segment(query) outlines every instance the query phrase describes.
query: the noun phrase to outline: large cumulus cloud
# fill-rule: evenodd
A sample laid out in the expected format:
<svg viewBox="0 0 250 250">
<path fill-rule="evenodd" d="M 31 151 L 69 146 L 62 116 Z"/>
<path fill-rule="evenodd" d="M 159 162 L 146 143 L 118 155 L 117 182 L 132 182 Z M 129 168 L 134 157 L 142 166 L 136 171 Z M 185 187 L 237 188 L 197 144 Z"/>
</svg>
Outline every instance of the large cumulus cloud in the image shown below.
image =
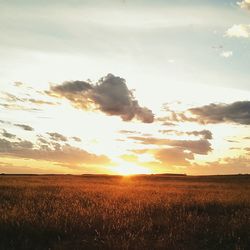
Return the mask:
<svg viewBox="0 0 250 250">
<path fill-rule="evenodd" d="M 100 79 L 96 84 L 92 84 L 88 82 L 82 81 L 75 81 L 65 82 L 60 85 L 52 86 L 50 91 L 48 93 L 55 96 L 60 97 L 64 97 L 71 101 L 74 106 L 78 108 L 85 109 L 96 109 L 108 115 L 116 116 L 120 116 L 124 121 L 129 121 L 135 118 L 145 123 L 152 123 L 154 120 L 154 116 L 151 110 L 145 107 L 141 107 L 138 102 L 135 98 L 131 90 L 129 90 L 124 79 L 113 75 L 109 73 L 108 75 Z"/>
</svg>

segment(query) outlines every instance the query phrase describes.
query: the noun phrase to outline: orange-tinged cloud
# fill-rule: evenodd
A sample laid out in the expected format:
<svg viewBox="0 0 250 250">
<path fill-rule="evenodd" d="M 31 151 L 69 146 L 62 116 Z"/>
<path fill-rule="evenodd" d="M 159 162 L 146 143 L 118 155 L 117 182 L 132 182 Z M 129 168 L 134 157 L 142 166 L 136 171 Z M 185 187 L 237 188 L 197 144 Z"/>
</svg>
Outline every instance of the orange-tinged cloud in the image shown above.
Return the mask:
<svg viewBox="0 0 250 250">
<path fill-rule="evenodd" d="M 175 140 L 160 138 L 150 137 L 134 136 L 130 136 L 129 138 L 139 142 L 139 143 L 147 145 L 153 145 L 170 146 L 180 148 L 184 150 L 187 150 L 193 153 L 198 154 L 204 155 L 208 154 L 212 150 L 210 142 L 207 140 L 202 139 L 198 140 Z"/>
<path fill-rule="evenodd" d="M 140 154 L 148 154 L 152 155 L 155 159 L 155 161 L 149 162 L 147 163 L 153 168 L 157 166 L 167 167 L 178 166 L 186 166 L 190 165 L 190 164 L 189 160 L 193 160 L 194 156 L 192 152 L 187 152 L 183 149 L 174 147 L 175 148 L 165 148 L 151 149 L 131 150 L 133 153 Z"/>
<path fill-rule="evenodd" d="M 38 145 L 34 145 L 32 142 L 24 140 L 15 141 L 11 141 L 4 139 L 0 139 L 0 156 L 5 157 L 12 157 L 23 158 L 53 162 L 64 164 L 70 164 L 74 165 L 83 164 L 90 164 L 99 165 L 106 164 L 110 163 L 110 159 L 103 155 L 98 155 L 92 154 L 82 149 L 77 148 L 69 145 L 63 145 L 56 143 L 51 142 L 46 144 Z"/>
</svg>

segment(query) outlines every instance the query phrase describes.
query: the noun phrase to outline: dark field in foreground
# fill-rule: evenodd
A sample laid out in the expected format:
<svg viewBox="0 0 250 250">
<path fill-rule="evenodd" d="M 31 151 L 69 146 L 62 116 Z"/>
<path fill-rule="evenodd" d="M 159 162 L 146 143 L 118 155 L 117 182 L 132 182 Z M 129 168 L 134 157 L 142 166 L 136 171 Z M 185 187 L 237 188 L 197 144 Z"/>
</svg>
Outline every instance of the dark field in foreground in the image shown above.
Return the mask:
<svg viewBox="0 0 250 250">
<path fill-rule="evenodd" d="M 206 177 L 136 177 L 74 176 L 0 176 L 0 249 L 120 249 L 190 249 L 194 250 L 213 249 L 250 249 L 250 176 Z"/>
</svg>

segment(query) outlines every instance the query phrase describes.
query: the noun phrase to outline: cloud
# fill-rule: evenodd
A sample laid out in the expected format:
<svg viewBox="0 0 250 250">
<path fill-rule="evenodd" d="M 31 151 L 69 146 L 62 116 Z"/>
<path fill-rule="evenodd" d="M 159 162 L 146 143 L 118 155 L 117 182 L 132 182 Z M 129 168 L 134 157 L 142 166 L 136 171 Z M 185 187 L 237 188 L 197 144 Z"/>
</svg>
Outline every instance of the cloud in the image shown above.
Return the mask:
<svg viewBox="0 0 250 250">
<path fill-rule="evenodd" d="M 150 154 L 157 160 L 154 162 L 148 164 L 153 166 L 150 167 L 158 167 L 179 166 L 189 166 L 190 164 L 189 160 L 193 160 L 194 156 L 192 152 L 185 152 L 185 150 L 181 148 L 175 147 L 171 148 L 165 148 L 151 149 L 147 149 L 131 150 L 131 152 L 138 154 Z"/>
<path fill-rule="evenodd" d="M 11 122 L 2 120 L 0 120 L 0 123 L 4 124 L 11 125 Z"/>
<path fill-rule="evenodd" d="M 71 138 L 73 139 L 73 140 L 77 142 L 81 142 L 82 140 L 78 137 L 75 136 Z"/>
<path fill-rule="evenodd" d="M 15 85 L 13 86 L 20 87 L 24 85 L 24 83 L 22 82 L 17 81 L 13 83 Z"/>
<path fill-rule="evenodd" d="M 237 147 L 231 147 L 230 150 L 241 150 L 241 148 Z"/>
<path fill-rule="evenodd" d="M 231 157 L 227 157 L 222 159 L 217 163 L 219 163 L 218 166 L 236 167 L 238 166 L 239 167 L 249 167 L 250 169 L 250 158 L 248 158 L 245 156 L 241 156 L 233 158 Z"/>
<path fill-rule="evenodd" d="M 129 121 L 135 118 L 145 123 L 152 123 L 154 120 L 154 115 L 151 110 L 145 107 L 141 107 L 138 102 L 134 97 L 133 92 L 129 90 L 124 79 L 113 75 L 109 74 L 101 79 L 96 84 L 92 84 L 87 82 L 81 81 L 76 81 L 66 82 L 60 85 L 52 86 L 50 91 L 46 92 L 53 96 L 60 97 L 64 97 L 71 101 L 71 102 L 75 107 L 87 110 L 95 109 L 100 111 L 108 115 L 115 116 L 120 116 L 123 121 Z"/>
<path fill-rule="evenodd" d="M 30 111 L 32 112 L 37 111 L 41 111 L 41 109 L 27 107 L 21 106 L 23 105 L 5 103 L 1 103 L 0 106 L 1 106 L 6 109 L 11 110 L 15 110 L 26 111 Z"/>
<path fill-rule="evenodd" d="M 174 123 L 165 121 L 165 122 L 162 123 L 162 125 L 169 126 L 176 126 L 176 124 Z"/>
<path fill-rule="evenodd" d="M 14 125 L 23 129 L 27 131 L 34 131 L 34 130 L 31 126 L 23 124 L 14 124 Z"/>
<path fill-rule="evenodd" d="M 40 137 L 36 140 L 40 143 L 45 144 L 47 145 L 50 144 L 50 141 L 49 141 L 42 136 L 40 135 L 37 137 Z"/>
<path fill-rule="evenodd" d="M 160 130 L 159 132 L 167 134 L 171 134 L 173 133 L 177 135 L 187 135 L 202 136 L 203 139 L 210 140 L 213 138 L 211 131 L 207 130 L 195 131 L 186 131 L 186 132 L 174 130 L 169 129 L 171 130 Z"/>
<path fill-rule="evenodd" d="M 140 134 L 140 132 L 128 130 L 119 130 L 118 132 L 122 134 Z"/>
<path fill-rule="evenodd" d="M 173 110 L 165 109 L 167 111 L 168 115 L 163 117 L 157 118 L 157 122 L 158 121 L 162 122 L 162 125 L 171 126 L 176 126 L 178 122 L 196 122 L 196 119 L 187 115 L 186 112 L 177 112 Z"/>
<path fill-rule="evenodd" d="M 138 156 L 136 155 L 126 154 L 124 154 L 119 157 L 125 161 L 130 162 L 138 162 Z"/>
<path fill-rule="evenodd" d="M 173 140 L 169 142 L 170 147 L 171 146 L 174 146 L 182 148 L 182 149 L 191 151 L 193 153 L 197 154 L 206 155 L 210 152 L 212 151 L 211 144 L 206 140 L 193 140 L 195 141 L 189 140 Z"/>
<path fill-rule="evenodd" d="M 50 137 L 50 138 L 55 141 L 63 141 L 64 142 L 68 140 L 67 137 L 66 137 L 63 135 L 55 132 L 53 133 L 46 133 L 51 136 Z"/>
<path fill-rule="evenodd" d="M 167 126 L 175 126 L 178 125 L 174 123 L 169 120 L 169 117 L 157 117 L 155 120 L 162 123 L 162 125 Z"/>
<path fill-rule="evenodd" d="M 189 165 L 188 159 L 189 160 L 195 159 L 192 153 L 184 152 L 184 150 L 179 148 L 166 148 L 168 149 L 163 149 L 155 150 L 154 153 L 154 157 L 158 160 L 159 160 L 164 164 L 177 166 L 181 166 L 185 165 L 185 166 Z"/>
<path fill-rule="evenodd" d="M 5 139 L 0 139 L 0 156 L 5 157 L 14 157 L 28 159 L 40 160 L 53 162 L 61 164 L 69 164 L 76 165 L 83 164 L 98 165 L 110 163 L 109 158 L 103 155 L 98 155 L 92 154 L 84 150 L 68 145 L 69 144 L 63 145 L 58 144 L 60 143 L 51 143 L 45 140 L 47 144 L 46 146 L 38 145 L 26 140 L 17 141 L 13 142 Z"/>
<path fill-rule="evenodd" d="M 49 101 L 40 100 L 31 98 L 26 100 L 29 101 L 31 103 L 38 105 L 55 105 L 58 103 L 54 103 Z"/>
<path fill-rule="evenodd" d="M 0 137 L 0 153 L 7 153 L 5 154 L 12 152 L 17 152 L 21 150 L 33 149 L 33 144 L 31 142 L 24 140 L 14 142 L 8 141 L 10 140 L 2 139 Z"/>
<path fill-rule="evenodd" d="M 250 124 L 250 101 L 239 101 L 229 104 L 211 104 L 199 107 L 189 109 L 189 110 L 195 117 L 196 121 L 202 124 L 230 122 L 239 124 L 248 125 Z"/>
<path fill-rule="evenodd" d="M 3 92 L 4 97 L 2 99 L 9 103 L 4 105 L 7 107 L 9 104 L 9 107 L 15 108 L 16 106 L 16 109 L 21 109 L 23 108 L 25 110 L 29 108 L 25 107 L 24 107 L 20 105 L 13 103 L 29 103 L 39 105 L 56 105 L 57 103 L 52 102 L 44 100 L 32 98 L 28 98 L 18 97 L 15 95 L 11 94 L 7 92 Z"/>
<path fill-rule="evenodd" d="M 2 136 L 6 138 L 12 139 L 16 137 L 16 135 L 9 133 L 5 130 L 3 128 Z"/>
<path fill-rule="evenodd" d="M 250 36 L 250 25 L 242 24 L 235 25 L 237 24 L 234 25 L 226 31 L 225 36 L 231 37 L 242 38 L 249 38 Z"/>
<path fill-rule="evenodd" d="M 203 175 L 220 174 L 226 175 L 224 174 L 248 174 L 250 169 L 250 158 L 247 156 L 240 156 L 238 157 L 230 157 L 219 159 L 216 161 L 212 162 L 208 162 L 204 164 L 200 164 L 194 163 L 187 167 L 186 172 L 189 174 L 195 174 L 195 175 L 199 174 Z"/>
<path fill-rule="evenodd" d="M 239 141 L 233 140 L 229 140 L 231 139 L 227 140 L 229 139 L 225 140 L 230 143 L 239 143 Z"/>
<path fill-rule="evenodd" d="M 238 168 L 248 168 L 249 171 L 250 167 L 250 158 L 246 156 L 241 156 L 237 157 L 227 157 L 216 160 L 218 161 L 210 162 L 205 163 L 207 164 L 200 165 L 202 164 L 193 163 L 193 166 L 208 167 L 212 167 L 215 171 L 215 169 L 219 169 L 224 167 L 228 168 L 232 168 L 236 173 Z"/>
<path fill-rule="evenodd" d="M 237 2 L 237 4 L 241 7 L 239 8 L 250 10 L 250 0 L 244 0 L 240 2 Z"/>
<path fill-rule="evenodd" d="M 0 152 L 4 153 L 10 151 L 12 149 L 12 145 L 11 142 L 5 139 L 1 139 L 0 137 Z"/>
<path fill-rule="evenodd" d="M 212 151 L 211 145 L 208 141 L 203 139 L 199 140 L 175 140 L 159 138 L 150 137 L 134 136 L 130 136 L 132 137 L 127 137 L 129 138 L 138 141 L 142 144 L 149 145 L 161 145 L 166 146 L 175 147 L 179 148 L 183 150 L 187 150 L 193 153 L 197 154 L 206 155 L 211 151 Z"/>
<path fill-rule="evenodd" d="M 216 45 L 212 46 L 212 49 L 219 50 L 223 49 L 223 45 Z"/>
<path fill-rule="evenodd" d="M 21 128 L 26 131 L 34 131 L 34 127 L 33 129 L 31 126 L 24 124 L 12 124 L 11 122 L 7 121 L 0 120 L 0 123 L 4 123 L 3 124 L 15 126 Z"/>
<path fill-rule="evenodd" d="M 0 173 L 17 174 L 25 174 L 29 173 L 36 174 L 43 174 L 47 173 L 50 174 L 61 173 L 59 172 L 58 172 L 54 169 L 41 169 L 33 166 L 31 167 L 19 165 L 15 165 L 8 162 L 9 163 L 4 162 L 0 162 Z"/>
<path fill-rule="evenodd" d="M 170 116 L 162 117 L 161 120 L 173 122 L 194 122 L 202 124 L 210 124 L 223 123 L 227 122 L 246 125 L 250 125 L 250 101 L 238 101 L 230 104 L 220 103 L 212 103 L 208 105 L 203 105 L 205 106 L 191 108 L 185 111 L 180 112 L 176 112 L 172 110 L 167 110 Z"/>
<path fill-rule="evenodd" d="M 56 92 L 56 93 L 67 94 L 71 94 L 75 93 L 78 94 L 80 92 L 84 92 L 93 88 L 91 84 L 87 82 L 81 81 L 67 81 L 60 85 L 59 85 L 52 87 L 52 90 Z"/>
<path fill-rule="evenodd" d="M 233 52 L 231 51 L 222 51 L 220 55 L 221 56 L 225 58 L 228 58 L 232 56 L 233 54 Z"/>
<path fill-rule="evenodd" d="M 201 135 L 203 138 L 204 139 L 210 140 L 213 139 L 213 136 L 211 131 L 207 130 L 201 130 L 203 131 L 198 131 L 184 132 L 188 135 L 192 135 L 197 136 Z"/>
</svg>

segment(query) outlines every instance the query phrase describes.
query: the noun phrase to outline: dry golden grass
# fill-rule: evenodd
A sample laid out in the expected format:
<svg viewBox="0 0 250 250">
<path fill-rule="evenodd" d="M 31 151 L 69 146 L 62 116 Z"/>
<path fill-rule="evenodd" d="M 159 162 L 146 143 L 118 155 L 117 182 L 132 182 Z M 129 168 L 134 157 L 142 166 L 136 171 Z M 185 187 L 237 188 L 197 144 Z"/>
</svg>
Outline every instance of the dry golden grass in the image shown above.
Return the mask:
<svg viewBox="0 0 250 250">
<path fill-rule="evenodd" d="M 239 250 L 250 249 L 250 176 L 222 177 L 112 177 L 98 176 L 94 177 L 72 176 L 0 176 L 0 249 L 120 249 L 194 249 L 235 249 Z"/>
</svg>

